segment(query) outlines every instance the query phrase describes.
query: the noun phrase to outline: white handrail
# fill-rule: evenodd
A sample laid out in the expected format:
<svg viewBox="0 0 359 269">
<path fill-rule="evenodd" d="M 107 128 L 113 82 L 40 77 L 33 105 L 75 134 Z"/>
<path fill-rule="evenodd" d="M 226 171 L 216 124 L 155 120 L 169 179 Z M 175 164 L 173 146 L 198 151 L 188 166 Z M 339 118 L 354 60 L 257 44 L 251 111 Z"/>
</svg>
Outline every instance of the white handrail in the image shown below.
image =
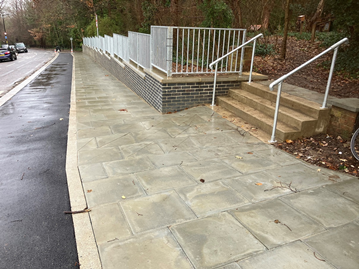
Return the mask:
<svg viewBox="0 0 359 269">
<path fill-rule="evenodd" d="M 336 59 L 338 48 L 342 43 L 348 42 L 348 38 L 343 38 L 343 39 L 333 45 L 321 53 L 306 62 L 285 75 L 284 75 L 273 82 L 269 85 L 270 90 L 273 91 L 273 87 L 278 84 L 277 96 L 275 113 L 274 118 L 272 134 L 271 139 L 268 143 L 274 143 L 276 142 L 275 138 L 275 134 L 278 116 L 280 99 L 282 84 L 284 80 L 301 69 L 314 61 L 325 54 L 334 49 L 334 52 L 332 60 L 331 67 L 326 88 L 325 94 L 322 106 L 321 109 L 326 108 L 327 100 L 330 87 Z"/>
<path fill-rule="evenodd" d="M 229 52 L 225 55 L 212 62 L 209 66 L 213 71 L 213 66 L 215 63 L 214 87 L 213 85 L 213 88 L 212 105 L 211 105 L 213 108 L 215 99 L 216 82 L 218 65 L 218 62 L 222 60 L 238 50 L 242 48 L 246 45 L 252 42 L 254 42 L 253 44 L 252 57 L 250 69 L 249 82 L 250 84 L 252 76 L 253 62 L 255 50 L 256 42 L 257 38 L 262 37 L 263 37 L 263 33 L 259 34 L 248 41 L 244 43 L 238 47 Z"/>
</svg>

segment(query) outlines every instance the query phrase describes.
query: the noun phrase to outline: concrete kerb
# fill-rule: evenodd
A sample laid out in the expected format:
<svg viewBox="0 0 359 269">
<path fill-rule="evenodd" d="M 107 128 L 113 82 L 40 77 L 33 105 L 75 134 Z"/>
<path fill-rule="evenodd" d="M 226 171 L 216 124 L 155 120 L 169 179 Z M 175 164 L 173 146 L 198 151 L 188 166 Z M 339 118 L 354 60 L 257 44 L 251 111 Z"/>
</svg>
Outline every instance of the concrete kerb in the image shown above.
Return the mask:
<svg viewBox="0 0 359 269">
<path fill-rule="evenodd" d="M 28 84 L 34 79 L 42 72 L 51 64 L 55 61 L 58 56 L 58 53 L 56 53 L 52 60 L 51 60 L 37 71 L 21 83 L 4 95 L 0 100 L 0 106 L 2 106 L 4 104 L 14 96 Z"/>
<path fill-rule="evenodd" d="M 77 141 L 76 137 L 77 133 L 76 120 L 76 95 L 75 72 L 75 56 L 72 54 L 74 58 L 73 63 L 72 79 L 71 100 L 69 120 L 68 138 L 66 162 L 66 170 L 70 200 L 72 211 L 82 210 L 87 207 L 87 205 L 83 189 L 77 166 Z M 81 268 L 98 269 L 102 268 L 97 246 L 93 232 L 89 213 L 72 214 L 79 261 Z"/>
</svg>

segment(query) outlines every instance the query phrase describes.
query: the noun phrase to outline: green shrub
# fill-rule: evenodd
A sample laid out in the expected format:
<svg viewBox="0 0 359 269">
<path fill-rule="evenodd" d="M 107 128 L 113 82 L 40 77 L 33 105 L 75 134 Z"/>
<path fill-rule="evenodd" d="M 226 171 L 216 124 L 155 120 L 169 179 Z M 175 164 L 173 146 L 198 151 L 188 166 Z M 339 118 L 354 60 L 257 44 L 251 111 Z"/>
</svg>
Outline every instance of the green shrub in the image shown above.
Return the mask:
<svg viewBox="0 0 359 269">
<path fill-rule="evenodd" d="M 325 47 L 329 47 L 339 41 L 345 37 L 345 35 L 344 33 L 336 32 L 318 32 L 320 33 L 316 33 L 316 39 L 320 41 L 322 41 L 321 46 Z"/>
<path fill-rule="evenodd" d="M 275 46 L 272 44 L 262 43 L 264 44 L 256 44 L 255 53 L 255 55 L 264 57 L 268 55 L 272 55 L 275 54 Z"/>
</svg>

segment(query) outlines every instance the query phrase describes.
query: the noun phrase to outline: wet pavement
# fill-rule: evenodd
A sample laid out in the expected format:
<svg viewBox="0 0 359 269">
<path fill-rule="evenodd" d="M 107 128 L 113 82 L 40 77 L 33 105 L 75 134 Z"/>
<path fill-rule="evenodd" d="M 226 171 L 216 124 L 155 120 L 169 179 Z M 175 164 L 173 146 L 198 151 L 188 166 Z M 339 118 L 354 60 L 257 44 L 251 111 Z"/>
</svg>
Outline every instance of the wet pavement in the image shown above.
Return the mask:
<svg viewBox="0 0 359 269">
<path fill-rule="evenodd" d="M 64 214 L 70 207 L 65 167 L 70 100 L 72 64 L 74 58 L 69 54 L 61 54 L 46 70 L 8 101 L 0 107 L 0 167 L 1 171 L 0 184 L 0 268 L 79 268 L 76 264 L 78 260 L 72 220 L 72 216 Z"/>
<path fill-rule="evenodd" d="M 103 268 L 328 268 L 359 268 L 359 179 L 345 174 L 309 165 L 259 140 L 231 123 L 207 107 L 201 106 L 173 114 L 161 115 L 86 55 L 78 53 L 75 57 L 75 73 L 70 121 L 76 125 L 73 132 L 73 159 L 79 161 L 71 170 L 76 174 L 79 170 L 79 194 L 71 196 L 71 201 L 84 198 L 90 210 L 87 231 L 94 235 L 92 242 L 78 247 L 80 262 L 86 268 L 101 268 L 99 264 L 86 265 L 95 255 L 86 255 L 88 248 L 96 248 Z M 79 234 L 85 229 L 77 229 Z"/>
</svg>

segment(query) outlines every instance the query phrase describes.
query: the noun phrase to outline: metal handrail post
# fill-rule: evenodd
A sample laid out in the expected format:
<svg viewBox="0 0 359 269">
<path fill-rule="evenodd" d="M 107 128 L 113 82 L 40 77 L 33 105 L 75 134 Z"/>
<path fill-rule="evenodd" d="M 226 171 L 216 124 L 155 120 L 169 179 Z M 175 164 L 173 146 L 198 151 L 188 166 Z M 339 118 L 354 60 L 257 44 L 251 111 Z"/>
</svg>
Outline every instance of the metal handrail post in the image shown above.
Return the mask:
<svg viewBox="0 0 359 269">
<path fill-rule="evenodd" d="M 323 103 L 321 108 L 326 108 L 327 100 L 329 92 L 329 91 L 331 84 L 332 77 L 334 70 L 334 68 L 336 60 L 338 49 L 338 47 L 336 47 L 334 51 L 333 57 L 332 60 L 331 67 L 329 75 L 327 84 L 324 98 Z"/>
<path fill-rule="evenodd" d="M 249 83 L 251 83 L 252 76 L 253 64 L 255 52 L 256 44 L 256 38 L 253 43 L 252 56 L 251 61 L 250 72 L 249 79 Z"/>
<path fill-rule="evenodd" d="M 214 105 L 215 99 L 215 94 L 216 86 L 217 70 L 218 66 L 218 62 L 217 61 L 215 68 L 215 74 L 214 79 L 213 92 L 212 101 L 212 105 L 211 105 L 212 107 L 216 105 Z"/>
<path fill-rule="evenodd" d="M 241 50 L 241 55 L 240 66 L 239 75 L 242 75 L 243 68 L 244 54 L 245 50 L 244 45 Z M 244 30 L 243 33 L 242 43 L 243 45 L 246 39 L 246 30 Z"/>
<path fill-rule="evenodd" d="M 278 142 L 275 139 L 275 135 L 277 122 L 279 109 L 280 99 L 281 94 L 282 82 L 280 82 L 278 86 L 277 95 L 276 106 L 274 118 L 272 133 L 271 140 L 267 142 L 272 143 Z"/>
</svg>

